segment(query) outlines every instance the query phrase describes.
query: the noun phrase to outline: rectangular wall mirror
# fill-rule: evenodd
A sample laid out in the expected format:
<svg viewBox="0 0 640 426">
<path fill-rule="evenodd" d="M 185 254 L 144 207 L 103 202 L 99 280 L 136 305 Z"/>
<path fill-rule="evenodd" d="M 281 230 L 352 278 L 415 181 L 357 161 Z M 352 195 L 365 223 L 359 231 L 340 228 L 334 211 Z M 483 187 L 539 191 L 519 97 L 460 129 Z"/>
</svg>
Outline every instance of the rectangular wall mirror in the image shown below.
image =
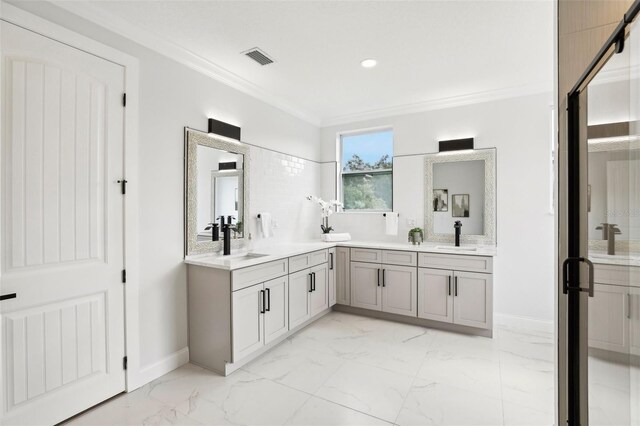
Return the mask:
<svg viewBox="0 0 640 426">
<path fill-rule="evenodd" d="M 230 235 L 232 247 L 240 247 L 246 232 L 249 180 L 247 170 L 249 162 L 249 148 L 242 143 L 189 129 L 185 130 L 185 164 L 186 224 L 185 229 L 186 255 L 220 251 L 224 239 L 223 224 L 230 224 Z"/>
<path fill-rule="evenodd" d="M 466 244 L 487 244 L 492 245 L 496 243 L 495 206 L 496 193 L 495 174 L 495 148 L 488 149 L 441 153 L 427 155 L 425 161 L 425 224 L 427 241 L 447 243 L 452 243 L 454 239 L 454 223 L 459 220 L 462 224 L 462 234 L 461 243 Z"/>
</svg>

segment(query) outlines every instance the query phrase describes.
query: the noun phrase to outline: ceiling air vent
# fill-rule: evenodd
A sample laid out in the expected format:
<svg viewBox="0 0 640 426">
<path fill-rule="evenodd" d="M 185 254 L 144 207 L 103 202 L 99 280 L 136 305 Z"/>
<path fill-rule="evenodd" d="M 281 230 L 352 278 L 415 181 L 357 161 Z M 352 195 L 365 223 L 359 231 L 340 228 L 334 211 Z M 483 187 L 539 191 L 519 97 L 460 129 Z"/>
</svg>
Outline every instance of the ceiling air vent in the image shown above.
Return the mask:
<svg viewBox="0 0 640 426">
<path fill-rule="evenodd" d="M 256 47 L 256 48 L 251 49 L 242 53 L 248 57 L 252 59 L 258 63 L 263 66 L 273 63 L 274 61 L 266 55 L 263 51 Z"/>
</svg>

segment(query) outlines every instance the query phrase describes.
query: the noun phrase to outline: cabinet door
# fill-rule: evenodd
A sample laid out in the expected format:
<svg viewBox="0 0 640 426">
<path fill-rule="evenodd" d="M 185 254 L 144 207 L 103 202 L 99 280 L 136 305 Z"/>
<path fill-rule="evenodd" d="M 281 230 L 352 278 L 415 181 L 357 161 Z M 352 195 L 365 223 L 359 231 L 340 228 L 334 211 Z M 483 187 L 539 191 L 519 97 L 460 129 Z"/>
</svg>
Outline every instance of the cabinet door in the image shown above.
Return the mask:
<svg viewBox="0 0 640 426">
<path fill-rule="evenodd" d="M 310 277 L 310 269 L 306 269 L 289 275 L 289 331 L 308 320 L 311 316 L 310 311 L 309 297 L 311 288 Z"/>
<path fill-rule="evenodd" d="M 382 265 L 378 264 L 355 262 L 351 262 L 351 306 L 375 310 L 381 310 L 382 306 L 381 299 L 381 285 L 380 278 Z"/>
<path fill-rule="evenodd" d="M 480 328 L 491 329 L 492 325 L 491 313 L 492 309 L 492 275 L 488 274 L 467 272 L 462 272 L 454 271 L 454 299 L 453 303 L 454 323 L 456 324 Z"/>
<path fill-rule="evenodd" d="M 313 284 L 313 290 L 310 294 L 310 313 L 311 317 L 325 310 L 329 307 L 328 300 L 328 265 L 326 264 L 319 265 L 311 269 Z"/>
<path fill-rule="evenodd" d="M 451 323 L 453 322 L 453 271 L 423 268 L 418 268 L 418 311 L 417 316 L 421 318 Z"/>
<path fill-rule="evenodd" d="M 335 268 L 336 278 L 336 303 L 344 305 L 350 305 L 350 294 L 351 290 L 350 281 L 350 252 L 349 248 L 339 247 L 336 250 L 336 264 Z"/>
<path fill-rule="evenodd" d="M 288 276 L 284 276 L 264 283 L 264 289 L 266 293 L 266 302 L 264 318 L 264 328 L 265 344 L 268 344 L 289 331 L 288 301 Z"/>
<path fill-rule="evenodd" d="M 396 314 L 417 317 L 417 267 L 389 265 L 382 265 L 382 311 Z"/>
<path fill-rule="evenodd" d="M 630 352 L 634 355 L 640 355 L 640 288 L 629 288 L 630 292 L 629 296 L 629 311 L 628 315 L 630 322 Z M 640 380 L 637 380 L 638 386 L 640 386 Z M 638 373 L 640 376 L 640 371 Z"/>
<path fill-rule="evenodd" d="M 264 345 L 264 317 L 262 311 L 263 306 L 264 288 L 263 284 L 258 284 L 232 293 L 232 310 L 233 350 L 233 362 L 236 362 L 258 349 Z"/>
<path fill-rule="evenodd" d="M 328 291 L 329 307 L 330 307 L 336 304 L 336 268 L 336 249 L 334 248 L 329 249 L 328 278 Z"/>
<path fill-rule="evenodd" d="M 589 299 L 588 340 L 589 346 L 602 349 L 626 353 L 629 351 L 629 301 L 628 287 L 608 285 L 595 284 L 594 289 L 594 297 Z"/>
</svg>

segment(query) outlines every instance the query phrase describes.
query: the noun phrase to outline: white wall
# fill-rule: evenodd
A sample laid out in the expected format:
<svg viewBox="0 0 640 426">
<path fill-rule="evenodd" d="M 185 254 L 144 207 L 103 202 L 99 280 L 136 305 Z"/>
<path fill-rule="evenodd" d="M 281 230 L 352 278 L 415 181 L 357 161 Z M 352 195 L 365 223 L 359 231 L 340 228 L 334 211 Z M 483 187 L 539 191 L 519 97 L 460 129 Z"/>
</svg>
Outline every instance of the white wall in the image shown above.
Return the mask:
<svg viewBox="0 0 640 426">
<path fill-rule="evenodd" d="M 139 296 L 140 348 L 140 369 L 143 370 L 187 347 L 186 268 L 182 261 L 184 248 L 183 185 L 183 128 L 187 126 L 198 129 L 206 129 L 208 116 L 242 127 L 242 140 L 252 144 L 312 159 L 319 158 L 319 129 L 282 111 L 211 79 L 180 64 L 47 3 L 33 2 L 18 2 L 16 6 L 138 58 L 140 62 L 139 177 L 140 208 L 139 212 L 140 270 Z M 301 210 L 293 219 L 283 213 L 281 224 L 291 221 L 292 226 L 320 220 L 310 216 L 318 214 L 315 210 L 302 208 L 306 200 L 294 198 L 312 191 L 321 191 L 314 177 L 296 182 L 297 175 L 282 176 L 265 173 L 258 179 L 253 179 L 252 194 L 258 195 L 271 188 L 281 188 L 272 195 L 252 205 L 256 209 L 278 211 L 284 207 Z M 256 148 L 252 169 L 270 158 L 280 159 L 279 154 Z M 285 232 L 280 237 L 294 236 L 292 232 Z M 311 234 L 303 229 L 301 233 L 306 236 Z M 300 188 L 304 185 L 317 185 L 307 188 Z"/>
<path fill-rule="evenodd" d="M 331 217 L 331 224 L 338 231 L 348 231 L 357 239 L 392 241 L 406 241 L 411 219 L 419 226 L 424 226 L 424 158 L 423 154 L 437 152 L 439 140 L 474 137 L 476 148 L 497 147 L 497 209 L 498 253 L 494 263 L 495 279 L 495 308 L 496 313 L 548 320 L 553 320 L 554 268 L 553 247 L 554 217 L 550 212 L 551 165 L 550 152 L 552 94 L 550 93 L 380 119 L 322 129 L 322 158 L 327 161 L 336 161 L 336 133 L 345 131 L 389 125 L 394 129 L 394 210 L 400 214 L 400 228 L 398 237 L 385 236 L 382 215 L 371 213 L 342 213 Z M 333 193 L 334 181 L 324 187 L 324 193 Z"/>
</svg>

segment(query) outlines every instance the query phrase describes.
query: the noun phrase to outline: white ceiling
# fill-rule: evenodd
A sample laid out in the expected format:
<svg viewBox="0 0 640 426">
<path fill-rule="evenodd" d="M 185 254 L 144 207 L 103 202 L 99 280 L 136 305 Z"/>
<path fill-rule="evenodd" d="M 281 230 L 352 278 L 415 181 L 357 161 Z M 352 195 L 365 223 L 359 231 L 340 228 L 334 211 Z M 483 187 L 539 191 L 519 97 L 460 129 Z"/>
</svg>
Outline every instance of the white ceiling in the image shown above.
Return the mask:
<svg viewBox="0 0 640 426">
<path fill-rule="evenodd" d="M 131 34 L 149 34 L 195 55 L 236 85 L 246 86 L 247 91 L 285 109 L 293 110 L 317 124 L 329 124 L 370 115 L 395 113 L 448 102 L 486 96 L 504 97 L 552 89 L 553 43 L 553 1 L 502 1 L 471 0 L 463 1 L 107 1 L 91 2 L 95 17 L 99 16 L 102 22 L 117 23 L 120 31 L 128 25 Z M 277 62 L 263 67 L 239 53 L 258 46 Z M 359 63 L 366 58 L 378 59 L 378 67 L 364 70 Z"/>
</svg>

